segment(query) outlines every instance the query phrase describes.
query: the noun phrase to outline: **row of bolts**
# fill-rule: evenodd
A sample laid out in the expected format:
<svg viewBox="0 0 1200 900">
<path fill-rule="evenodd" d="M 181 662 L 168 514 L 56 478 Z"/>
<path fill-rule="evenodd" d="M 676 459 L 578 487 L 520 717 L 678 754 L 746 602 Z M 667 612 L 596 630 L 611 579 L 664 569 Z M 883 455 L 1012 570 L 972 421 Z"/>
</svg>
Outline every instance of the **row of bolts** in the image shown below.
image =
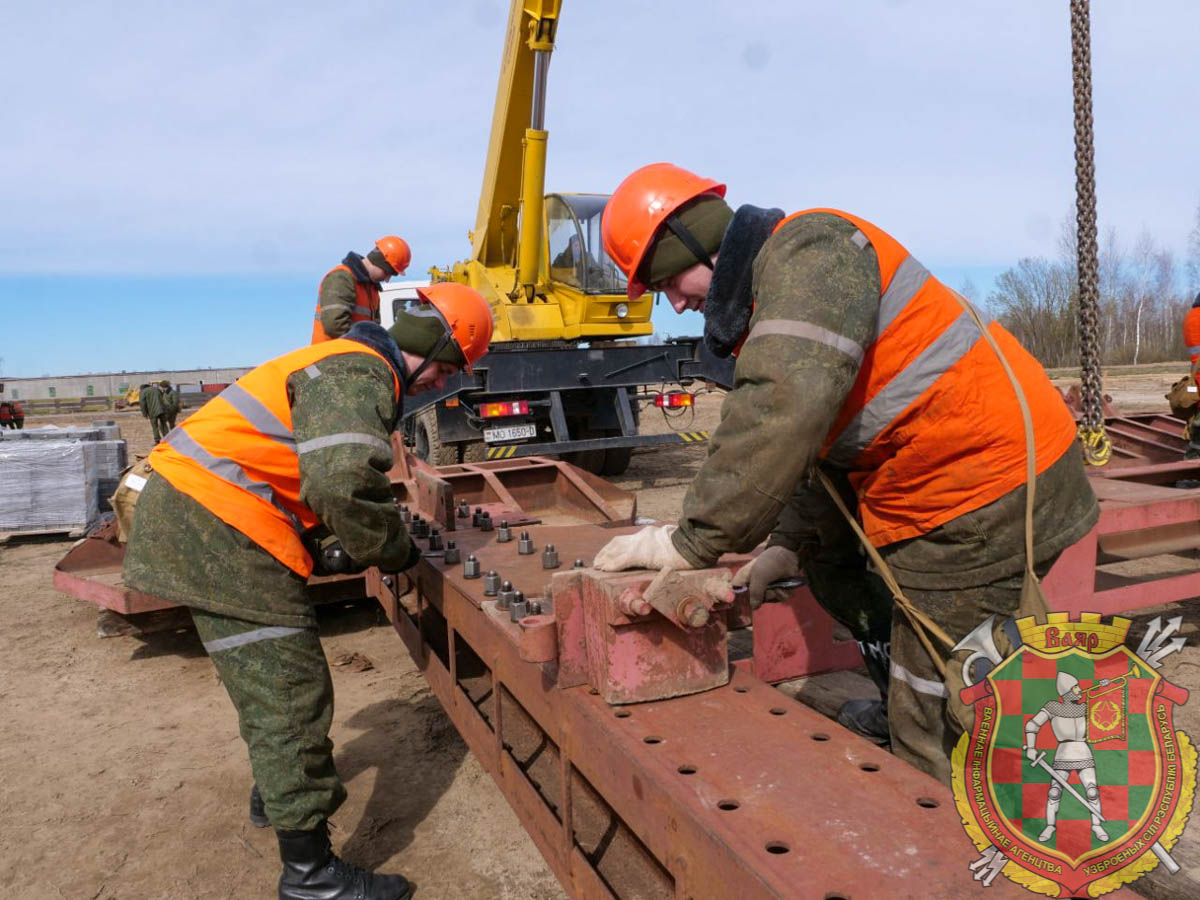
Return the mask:
<svg viewBox="0 0 1200 900">
<path fill-rule="evenodd" d="M 463 574 L 466 579 L 483 578 L 483 596 L 495 597 L 497 609 L 508 611 L 513 623 L 529 615 L 537 615 L 543 612 L 543 601 L 527 600 L 523 592 L 514 589 L 510 581 L 501 579 L 494 569 L 481 576 L 480 565 L 476 555 L 469 554 L 463 564 Z M 400 516 L 414 538 L 427 538 L 430 553 L 441 553 L 447 565 L 460 563 L 461 555 L 453 538 L 443 542 L 441 532 L 418 514 L 412 514 L 406 505 L 400 505 Z M 476 507 L 473 514 L 468 503 L 464 500 L 458 505 L 456 513 L 458 518 L 472 517 L 472 524 L 482 531 L 493 531 L 493 523 L 489 512 Z M 548 570 L 559 568 L 560 562 L 555 546 L 547 543 L 542 552 L 542 568 Z M 519 536 L 517 549 L 520 555 L 531 555 L 536 551 L 528 531 L 522 530 Z M 507 520 L 502 520 L 497 531 L 497 543 L 504 543 L 513 540 Z M 584 560 L 576 558 L 573 568 L 585 568 Z"/>
</svg>

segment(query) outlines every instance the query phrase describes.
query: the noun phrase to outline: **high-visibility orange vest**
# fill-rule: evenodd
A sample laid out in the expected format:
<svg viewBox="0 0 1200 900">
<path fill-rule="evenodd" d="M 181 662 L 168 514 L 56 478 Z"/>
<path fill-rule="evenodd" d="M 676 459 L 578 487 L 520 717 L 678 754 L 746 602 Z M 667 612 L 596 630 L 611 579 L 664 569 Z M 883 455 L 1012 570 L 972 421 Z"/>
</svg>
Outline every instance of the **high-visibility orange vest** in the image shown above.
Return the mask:
<svg viewBox="0 0 1200 900">
<path fill-rule="evenodd" d="M 360 342 L 342 338 L 311 345 L 262 364 L 233 383 L 177 427 L 152 450 L 148 461 L 154 471 L 230 526 L 248 537 L 288 568 L 307 579 L 314 565 L 299 536 L 319 523 L 317 516 L 300 499 L 299 458 L 293 432 L 286 380 L 294 372 L 314 366 L 313 377 L 319 377 L 319 362 L 331 356 L 352 353 L 369 353 L 387 361 L 378 351 Z M 401 396 L 401 380 L 390 362 L 397 403 Z"/>
<path fill-rule="evenodd" d="M 829 213 L 855 224 L 861 233 L 856 242 L 872 244 L 878 259 L 881 289 L 879 314 L 873 339 L 866 347 L 807 323 L 780 322 L 777 331 L 813 337 L 861 359 L 858 375 L 827 436 L 821 457 L 846 471 L 857 494 L 864 530 L 877 547 L 925 534 L 952 519 L 991 503 L 1026 482 L 1026 441 L 1019 404 L 1012 385 L 996 355 L 951 290 L 936 279 L 893 238 L 865 220 L 835 209 L 810 209 L 782 220 L 776 230 L 798 214 Z M 1076 423 L 1039 363 L 1002 326 L 977 309 L 1024 390 L 1034 425 L 1037 472 L 1042 473 L 1071 447 L 1076 435 Z M 772 333 L 772 325 L 759 321 L 749 334 Z"/>
<path fill-rule="evenodd" d="M 361 282 L 355 279 L 349 267 L 343 264 L 339 264 L 329 271 L 322 279 L 321 283 L 333 273 L 340 270 L 348 273 L 354 281 L 356 298 L 351 315 L 352 324 L 362 321 L 380 322 L 380 292 L 377 284 L 373 282 Z M 311 343 L 315 344 L 335 339 L 327 335 L 322 323 L 322 311 L 320 297 L 318 289 L 318 299 L 315 311 Z"/>
<path fill-rule="evenodd" d="M 1200 307 L 1191 307 L 1186 314 L 1183 323 L 1183 338 L 1187 354 L 1191 363 L 1193 374 L 1200 365 Z"/>
</svg>

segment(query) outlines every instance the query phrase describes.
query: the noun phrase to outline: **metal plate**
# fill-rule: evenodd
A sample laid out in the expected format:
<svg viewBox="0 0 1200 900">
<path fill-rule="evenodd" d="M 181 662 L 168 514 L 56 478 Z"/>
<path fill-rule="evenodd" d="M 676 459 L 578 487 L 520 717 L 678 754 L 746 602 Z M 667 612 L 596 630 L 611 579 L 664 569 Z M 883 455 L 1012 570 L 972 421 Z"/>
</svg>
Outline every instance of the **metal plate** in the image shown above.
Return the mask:
<svg viewBox="0 0 1200 900">
<path fill-rule="evenodd" d="M 488 443 L 517 440 L 536 437 L 537 431 L 536 425 L 532 423 L 518 425 L 506 426 L 484 429 L 483 433 L 484 441 Z"/>
</svg>

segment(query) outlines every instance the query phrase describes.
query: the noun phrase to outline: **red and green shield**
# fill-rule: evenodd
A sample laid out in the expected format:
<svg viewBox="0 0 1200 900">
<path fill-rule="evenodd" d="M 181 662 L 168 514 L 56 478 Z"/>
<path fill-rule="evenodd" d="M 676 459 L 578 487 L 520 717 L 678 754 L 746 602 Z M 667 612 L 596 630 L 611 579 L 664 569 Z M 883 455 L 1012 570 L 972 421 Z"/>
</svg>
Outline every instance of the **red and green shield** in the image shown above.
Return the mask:
<svg viewBox="0 0 1200 900">
<path fill-rule="evenodd" d="M 985 839 L 1021 867 L 1060 885 L 1065 896 L 1082 892 L 1086 885 L 1111 875 L 1145 855 L 1164 836 L 1183 794 L 1190 804 L 1184 760 L 1172 722 L 1173 705 L 1187 701 L 1187 692 L 1167 682 L 1122 645 L 1098 655 L 1076 648 L 1048 655 L 1025 645 L 991 671 L 985 680 L 961 691 L 963 701 L 976 707 L 973 733 L 964 735 L 956 753 L 956 792 L 969 832 L 968 812 Z M 1037 840 L 1046 825 L 1046 805 L 1052 774 L 1029 761 L 1025 752 L 1025 724 L 1049 702 L 1060 700 L 1055 683 L 1059 672 L 1074 675 L 1087 699 L 1088 740 L 1094 757 L 1106 842 L 1094 836 L 1089 809 L 1064 788 L 1053 835 L 1044 842 Z M 1038 733 L 1036 747 L 1051 768 L 1059 744 L 1048 722 Z M 1079 796 L 1086 796 L 1078 771 L 1061 770 Z"/>
</svg>

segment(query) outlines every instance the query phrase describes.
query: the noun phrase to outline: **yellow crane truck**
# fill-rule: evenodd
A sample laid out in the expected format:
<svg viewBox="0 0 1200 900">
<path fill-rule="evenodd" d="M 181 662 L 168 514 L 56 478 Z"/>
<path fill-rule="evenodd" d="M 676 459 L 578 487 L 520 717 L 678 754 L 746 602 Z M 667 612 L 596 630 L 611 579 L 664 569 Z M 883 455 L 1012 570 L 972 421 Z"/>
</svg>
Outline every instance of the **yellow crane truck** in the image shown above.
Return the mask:
<svg viewBox="0 0 1200 900">
<path fill-rule="evenodd" d="M 698 337 L 652 342 L 652 294 L 629 300 L 624 275 L 603 250 L 600 228 L 608 194 L 544 193 L 547 140 L 545 105 L 547 79 L 562 0 L 512 0 L 485 171 L 469 259 L 429 271 L 433 281 L 458 281 L 479 290 L 488 300 L 496 323 L 490 353 L 475 366 L 475 375 L 459 375 L 440 393 L 406 409 L 405 435 L 419 455 L 438 465 L 554 453 L 598 474 L 615 475 L 626 470 L 633 447 L 695 439 L 696 433 L 639 435 L 639 390 L 655 390 L 659 406 L 691 400 L 686 395 L 656 390 L 663 385 L 687 385 L 700 380 L 730 385 L 733 361 L 714 358 Z"/>
</svg>

